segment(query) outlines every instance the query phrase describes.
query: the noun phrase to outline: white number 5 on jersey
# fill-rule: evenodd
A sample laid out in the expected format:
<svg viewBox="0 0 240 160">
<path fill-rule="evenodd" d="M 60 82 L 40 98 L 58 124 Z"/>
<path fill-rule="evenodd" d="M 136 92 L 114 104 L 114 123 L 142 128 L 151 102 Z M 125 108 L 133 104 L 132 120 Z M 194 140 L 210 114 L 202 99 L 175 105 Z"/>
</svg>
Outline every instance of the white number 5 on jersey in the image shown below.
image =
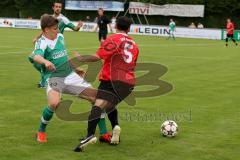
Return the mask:
<svg viewBox="0 0 240 160">
<path fill-rule="evenodd" d="M 133 59 L 133 56 L 131 52 L 129 52 L 129 49 L 133 49 L 133 45 L 132 45 L 128 43 L 126 43 L 124 47 L 124 52 L 125 56 L 123 57 L 125 62 L 127 63 L 131 63 Z"/>
</svg>

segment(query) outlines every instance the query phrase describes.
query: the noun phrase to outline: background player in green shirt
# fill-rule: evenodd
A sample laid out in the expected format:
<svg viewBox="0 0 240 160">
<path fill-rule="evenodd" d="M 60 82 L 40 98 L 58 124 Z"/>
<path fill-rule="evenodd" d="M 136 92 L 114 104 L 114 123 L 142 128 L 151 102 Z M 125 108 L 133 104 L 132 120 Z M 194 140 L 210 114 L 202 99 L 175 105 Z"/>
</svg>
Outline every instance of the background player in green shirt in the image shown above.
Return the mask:
<svg viewBox="0 0 240 160">
<path fill-rule="evenodd" d="M 169 28 L 169 37 L 166 39 L 170 39 L 171 37 L 175 40 L 174 32 L 176 31 L 176 25 L 174 21 L 172 20 L 174 19 L 170 19 Z"/>
<path fill-rule="evenodd" d="M 53 10 L 53 16 L 59 20 L 59 25 L 58 23 L 59 31 L 59 32 L 63 34 L 65 28 L 69 28 L 74 31 L 79 31 L 83 24 L 80 20 L 77 25 L 76 27 L 72 22 L 71 23 L 69 19 L 62 14 L 61 15 L 62 9 L 62 3 L 59 1 L 55 1 L 53 4 L 52 8 Z M 34 38 L 33 42 L 35 43 L 38 39 L 39 38 L 40 38 L 42 33 L 39 35 L 35 38 Z"/>
<path fill-rule="evenodd" d="M 42 143 L 47 142 L 46 127 L 49 121 L 52 119 L 54 112 L 57 108 L 60 102 L 61 98 L 61 93 L 71 94 L 88 100 L 92 103 L 94 103 L 97 92 L 93 87 L 80 76 L 75 72 L 72 69 L 68 61 L 68 55 L 64 43 L 64 38 L 62 34 L 58 32 L 58 20 L 52 16 L 46 14 L 41 17 L 41 21 L 42 35 L 35 44 L 35 48 L 32 55 L 33 61 L 40 65 L 45 66 L 42 73 L 44 81 L 46 81 L 47 85 L 47 93 L 48 105 L 44 108 L 39 129 L 37 133 L 37 141 L 42 142 Z M 106 126 L 99 123 L 100 132 L 106 132 Z M 107 133 L 109 141 L 111 136 Z"/>
<path fill-rule="evenodd" d="M 53 9 L 54 13 L 53 16 L 59 20 L 59 24 L 58 25 L 60 34 L 61 33 L 63 33 L 65 28 L 69 28 L 73 30 L 74 31 L 79 31 L 83 24 L 80 20 L 77 25 L 76 27 L 72 22 L 70 22 L 68 18 L 61 14 L 62 8 L 62 4 L 63 3 L 59 2 L 56 1 L 53 5 Z"/>
</svg>

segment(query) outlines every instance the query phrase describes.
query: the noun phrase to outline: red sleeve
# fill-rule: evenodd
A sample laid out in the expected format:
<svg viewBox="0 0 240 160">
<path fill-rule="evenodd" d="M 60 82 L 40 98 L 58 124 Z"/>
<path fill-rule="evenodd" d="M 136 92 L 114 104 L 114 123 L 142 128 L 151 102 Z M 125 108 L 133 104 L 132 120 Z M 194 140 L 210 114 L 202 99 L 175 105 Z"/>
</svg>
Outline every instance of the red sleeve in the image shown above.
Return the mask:
<svg viewBox="0 0 240 160">
<path fill-rule="evenodd" d="M 107 38 L 109 39 L 107 39 L 103 42 L 98 50 L 97 49 L 96 56 L 102 59 L 107 59 L 112 56 L 115 52 L 117 47 L 116 47 L 117 45 L 112 41 L 114 40 Z"/>
</svg>

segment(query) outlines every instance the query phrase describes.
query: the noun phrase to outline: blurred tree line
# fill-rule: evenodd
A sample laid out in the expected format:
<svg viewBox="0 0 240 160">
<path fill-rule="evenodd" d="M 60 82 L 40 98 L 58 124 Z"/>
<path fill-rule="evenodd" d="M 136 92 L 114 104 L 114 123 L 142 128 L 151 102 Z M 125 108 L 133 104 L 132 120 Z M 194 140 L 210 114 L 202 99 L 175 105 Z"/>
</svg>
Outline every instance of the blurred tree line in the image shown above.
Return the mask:
<svg viewBox="0 0 240 160">
<path fill-rule="evenodd" d="M 147 16 L 148 20 L 150 24 L 159 24 L 164 25 L 168 24 L 169 18 L 174 18 L 177 23 L 177 25 L 182 26 L 188 26 L 192 22 L 196 23 L 201 22 L 206 27 L 217 28 L 221 27 L 225 27 L 225 22 L 228 17 L 232 18 L 236 25 L 236 26 L 240 28 L 240 21 L 238 20 L 240 17 L 240 0 L 140 0 L 138 1 L 143 2 L 157 4 L 201 4 L 205 5 L 205 18 L 191 18 L 177 17 L 155 16 Z M 52 14 L 52 3 L 56 0 L 0 0 L 0 17 L 8 17 L 27 18 L 31 17 L 35 19 L 39 19 L 42 14 L 47 13 Z M 75 11 L 63 10 L 63 13 L 67 16 L 72 20 L 84 20 L 87 15 L 94 19 L 97 15 L 95 11 Z M 106 12 L 106 15 L 110 17 L 116 15 L 116 12 Z M 138 22 L 136 15 L 132 15 L 126 14 L 130 16 L 137 24 Z M 141 22 L 145 23 L 144 17 L 140 16 Z M 125 3 L 125 8 L 127 9 L 129 3 Z M 124 15 L 124 12 L 121 12 L 120 15 Z M 124 2 L 126 0 L 119 0 Z"/>
</svg>

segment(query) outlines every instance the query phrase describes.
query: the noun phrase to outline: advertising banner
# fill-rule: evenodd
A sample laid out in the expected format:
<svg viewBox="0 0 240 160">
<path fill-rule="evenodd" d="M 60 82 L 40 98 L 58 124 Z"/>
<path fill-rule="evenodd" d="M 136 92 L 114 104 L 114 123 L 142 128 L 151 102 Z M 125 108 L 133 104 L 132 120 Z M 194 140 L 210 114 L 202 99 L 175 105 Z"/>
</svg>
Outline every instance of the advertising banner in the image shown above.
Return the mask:
<svg viewBox="0 0 240 160">
<path fill-rule="evenodd" d="M 68 10 L 99 10 L 97 9 L 102 8 L 107 11 L 124 11 L 124 4 L 123 2 L 107 1 L 86 1 L 70 0 L 66 0 L 65 3 L 65 9 Z"/>
<path fill-rule="evenodd" d="M 221 29 L 194 29 L 183 27 L 177 27 L 175 32 L 174 33 L 175 37 L 190 38 L 214 39 L 217 40 L 225 39 L 226 31 Z M 149 36 L 161 36 L 165 37 L 169 36 L 169 27 L 167 26 L 147 25 L 142 25 L 138 24 L 140 25 L 132 25 L 130 29 L 130 33 L 129 34 Z M 23 28 L 36 29 L 40 29 L 40 20 L 18 19 L 4 18 L 0 18 L 0 27 L 4 27 Z M 84 22 L 82 27 L 81 27 L 80 31 L 85 32 L 93 32 L 95 27 L 98 25 L 95 23 L 88 23 Z M 238 41 L 240 38 L 240 31 L 236 30 L 234 36 Z M 73 24 L 77 25 L 77 22 L 73 22 Z M 66 30 L 68 30 L 73 31 L 70 29 L 66 28 Z M 114 28 L 114 24 L 112 24 L 112 28 Z M 115 32 L 115 28 L 113 31 Z M 109 32 L 110 34 L 110 29 Z"/>
<path fill-rule="evenodd" d="M 0 18 L 0 27 L 13 27 L 15 20 L 14 19 Z"/>
<path fill-rule="evenodd" d="M 14 27 L 17 28 L 26 28 L 39 29 L 40 28 L 40 24 L 39 20 L 15 20 Z"/>
<path fill-rule="evenodd" d="M 220 29 L 194 29 L 181 27 L 177 27 L 175 32 L 174 33 L 175 37 L 190 38 L 194 38 L 211 39 L 221 39 L 221 34 L 222 34 Z M 130 34 L 142 35 L 161 36 L 169 36 L 169 28 L 166 26 L 152 26 L 142 25 L 132 25 L 130 30 Z"/>
<path fill-rule="evenodd" d="M 240 41 L 240 31 L 236 30 L 234 32 L 234 39 L 238 41 Z M 227 32 L 224 28 L 222 31 L 221 38 L 223 40 L 227 39 L 226 38 Z"/>
<path fill-rule="evenodd" d="M 129 9 L 129 13 L 131 14 L 150 15 L 159 15 L 170 16 L 189 17 L 204 17 L 204 5 L 189 5 L 175 4 L 157 5 L 147 3 L 135 2 L 130 2 Z"/>
</svg>

